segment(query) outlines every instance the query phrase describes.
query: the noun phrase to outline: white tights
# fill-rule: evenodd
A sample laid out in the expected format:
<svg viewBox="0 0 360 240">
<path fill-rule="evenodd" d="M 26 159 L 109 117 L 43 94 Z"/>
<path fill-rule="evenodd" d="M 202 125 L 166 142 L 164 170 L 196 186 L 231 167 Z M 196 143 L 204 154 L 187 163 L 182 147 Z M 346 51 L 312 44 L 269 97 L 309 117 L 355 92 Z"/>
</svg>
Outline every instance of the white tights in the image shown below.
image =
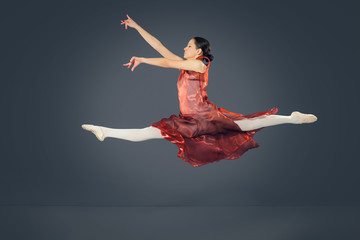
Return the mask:
<svg viewBox="0 0 360 240">
<path fill-rule="evenodd" d="M 163 139 L 161 132 L 159 129 L 151 126 L 140 129 L 116 129 L 104 127 L 101 127 L 105 136 L 105 137 L 109 137 L 127 140 L 129 141 L 138 142 L 147 140 L 152 139 Z"/>
<path fill-rule="evenodd" d="M 159 129 L 155 127 L 150 126 L 140 129 L 116 129 L 104 127 L 101 127 L 106 138 L 107 137 L 116 138 L 131 141 L 137 142 L 152 139 L 164 139 Z M 244 119 L 237 121 L 233 121 L 238 124 L 241 130 L 246 131 L 254 130 L 259 128 L 271 126 L 288 123 L 295 124 L 300 124 L 299 119 L 291 116 L 273 115 L 265 115 L 248 119 Z"/>
</svg>

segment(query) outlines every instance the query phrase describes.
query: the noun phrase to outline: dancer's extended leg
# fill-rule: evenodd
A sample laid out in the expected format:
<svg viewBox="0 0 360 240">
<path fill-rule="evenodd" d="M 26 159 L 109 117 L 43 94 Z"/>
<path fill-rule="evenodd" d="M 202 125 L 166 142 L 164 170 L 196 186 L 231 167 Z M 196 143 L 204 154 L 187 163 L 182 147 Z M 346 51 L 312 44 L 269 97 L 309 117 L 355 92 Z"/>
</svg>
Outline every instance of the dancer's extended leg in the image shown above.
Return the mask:
<svg viewBox="0 0 360 240">
<path fill-rule="evenodd" d="M 82 127 L 84 129 L 90 131 L 95 134 L 96 137 L 101 141 L 108 137 L 116 138 L 135 142 L 143 141 L 151 139 L 163 139 L 163 137 L 160 130 L 157 128 L 151 126 L 140 129 L 116 129 L 99 126 L 91 125 L 87 124 L 83 124 Z"/>
<path fill-rule="evenodd" d="M 265 127 L 288 123 L 293 124 L 311 123 L 316 121 L 317 119 L 316 115 L 310 114 L 304 114 L 297 111 L 294 111 L 290 116 L 274 115 L 265 115 L 257 117 L 235 121 L 239 126 L 241 130 L 245 131 L 249 131 Z"/>
</svg>

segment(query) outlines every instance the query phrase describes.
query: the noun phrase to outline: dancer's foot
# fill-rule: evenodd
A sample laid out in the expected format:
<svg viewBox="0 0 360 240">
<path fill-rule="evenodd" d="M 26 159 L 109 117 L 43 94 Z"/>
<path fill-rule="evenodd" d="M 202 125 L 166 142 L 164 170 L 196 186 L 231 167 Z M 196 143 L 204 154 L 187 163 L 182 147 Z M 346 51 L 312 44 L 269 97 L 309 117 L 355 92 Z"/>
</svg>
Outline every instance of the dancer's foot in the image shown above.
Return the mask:
<svg viewBox="0 0 360 240">
<path fill-rule="evenodd" d="M 297 111 L 295 111 L 291 113 L 291 118 L 294 122 L 295 123 L 301 124 L 306 123 L 311 123 L 317 121 L 317 117 L 315 115 L 311 114 L 304 114 Z"/>
<path fill-rule="evenodd" d="M 104 133 L 101 127 L 88 124 L 84 124 L 83 123 L 82 128 L 88 131 L 92 131 L 90 132 L 94 133 L 98 140 L 103 141 L 104 141 L 105 137 Z"/>
</svg>

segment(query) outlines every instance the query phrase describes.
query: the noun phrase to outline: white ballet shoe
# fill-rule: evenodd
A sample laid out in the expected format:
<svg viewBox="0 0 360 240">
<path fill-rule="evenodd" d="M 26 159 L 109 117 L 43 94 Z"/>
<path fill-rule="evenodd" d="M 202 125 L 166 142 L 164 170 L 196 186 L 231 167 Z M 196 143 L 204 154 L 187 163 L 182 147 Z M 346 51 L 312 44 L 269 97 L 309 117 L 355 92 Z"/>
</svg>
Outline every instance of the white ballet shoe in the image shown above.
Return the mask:
<svg viewBox="0 0 360 240">
<path fill-rule="evenodd" d="M 297 111 L 295 111 L 291 113 L 291 117 L 295 122 L 296 123 L 302 124 L 305 123 L 311 123 L 317 121 L 317 117 L 315 115 L 311 114 L 304 114 Z"/>
<path fill-rule="evenodd" d="M 105 136 L 101 128 L 101 127 L 88 124 L 84 124 L 83 123 L 82 128 L 88 131 L 90 131 L 96 136 L 99 141 L 104 141 L 105 137 Z"/>
</svg>

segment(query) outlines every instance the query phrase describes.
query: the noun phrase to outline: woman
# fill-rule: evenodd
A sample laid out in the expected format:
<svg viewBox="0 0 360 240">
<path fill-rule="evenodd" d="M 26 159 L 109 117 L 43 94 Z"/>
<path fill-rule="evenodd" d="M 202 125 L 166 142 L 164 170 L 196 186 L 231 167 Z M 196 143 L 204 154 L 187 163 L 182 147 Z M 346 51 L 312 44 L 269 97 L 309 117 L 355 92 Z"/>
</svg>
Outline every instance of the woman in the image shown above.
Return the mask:
<svg viewBox="0 0 360 240">
<path fill-rule="evenodd" d="M 315 122 L 318 118 L 311 114 L 305 114 L 295 111 L 289 116 L 275 115 L 279 109 L 275 107 L 268 111 L 251 114 L 246 116 L 228 111 L 222 108 L 218 108 L 215 104 L 208 100 L 206 89 L 208 82 L 208 71 L 213 57 L 210 53 L 210 44 L 206 39 L 199 37 L 191 38 L 184 50 L 184 56 L 185 60 L 169 51 L 162 43 L 143 29 L 127 15 L 128 19 L 122 21 L 122 25 L 136 29 L 147 42 L 165 58 L 152 58 L 132 57 L 129 63 L 123 64 L 133 71 L 138 66 L 143 63 L 166 68 L 175 68 L 181 71 L 177 84 L 180 107 L 180 116 L 172 115 L 168 118 L 164 118 L 150 126 L 140 129 L 116 129 L 86 124 L 82 125 L 83 129 L 93 132 L 101 142 L 107 137 L 122 139 L 136 142 L 152 139 L 165 139 L 177 145 L 179 149 L 178 156 L 193 166 L 196 167 L 223 159 L 236 159 L 248 150 L 259 146 L 253 139 L 253 135 L 264 127 L 287 123 L 298 124 Z"/>
</svg>

